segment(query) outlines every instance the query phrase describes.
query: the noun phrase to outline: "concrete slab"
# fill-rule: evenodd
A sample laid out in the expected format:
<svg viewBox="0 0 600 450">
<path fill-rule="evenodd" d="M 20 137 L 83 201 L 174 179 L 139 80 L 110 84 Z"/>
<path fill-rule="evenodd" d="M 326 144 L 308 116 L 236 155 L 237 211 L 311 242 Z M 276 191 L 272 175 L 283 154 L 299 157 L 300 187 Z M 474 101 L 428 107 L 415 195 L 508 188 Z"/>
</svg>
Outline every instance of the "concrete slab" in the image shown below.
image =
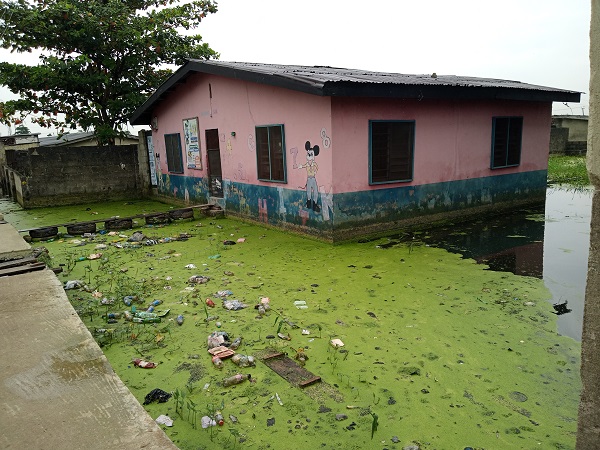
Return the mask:
<svg viewBox="0 0 600 450">
<path fill-rule="evenodd" d="M 0 260 L 13 259 L 23 257 L 31 253 L 31 246 L 26 242 L 23 239 L 13 226 L 8 223 L 0 223 Z"/>
<path fill-rule="evenodd" d="M 173 444 L 116 375 L 103 353 L 69 302 L 60 282 L 51 270 L 45 270 L 0 278 L 0 448 L 9 449 L 142 449 L 176 449 Z"/>
</svg>

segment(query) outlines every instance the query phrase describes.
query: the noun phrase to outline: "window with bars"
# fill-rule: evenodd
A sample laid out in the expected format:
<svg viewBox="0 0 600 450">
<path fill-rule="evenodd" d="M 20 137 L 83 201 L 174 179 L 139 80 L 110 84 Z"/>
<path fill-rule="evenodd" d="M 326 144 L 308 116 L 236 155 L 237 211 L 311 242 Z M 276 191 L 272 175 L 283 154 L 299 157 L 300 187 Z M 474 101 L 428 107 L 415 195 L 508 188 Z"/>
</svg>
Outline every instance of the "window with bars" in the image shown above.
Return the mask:
<svg viewBox="0 0 600 450">
<path fill-rule="evenodd" d="M 167 160 L 168 172 L 175 173 L 183 173 L 183 163 L 181 141 L 179 132 L 172 134 L 168 134 L 164 135 L 165 141 L 166 154 Z"/>
<path fill-rule="evenodd" d="M 413 169 L 415 121 L 370 121 L 369 139 L 370 149 L 370 184 L 411 181 L 413 177 Z"/>
<path fill-rule="evenodd" d="M 255 129 L 258 178 L 264 181 L 286 182 L 285 150 L 284 129 L 283 125 L 269 125 L 267 126 L 257 126 Z"/>
<path fill-rule="evenodd" d="M 522 140 L 523 122 L 523 117 L 494 117 L 492 120 L 492 144 L 491 169 L 518 166 L 520 162 Z"/>
</svg>

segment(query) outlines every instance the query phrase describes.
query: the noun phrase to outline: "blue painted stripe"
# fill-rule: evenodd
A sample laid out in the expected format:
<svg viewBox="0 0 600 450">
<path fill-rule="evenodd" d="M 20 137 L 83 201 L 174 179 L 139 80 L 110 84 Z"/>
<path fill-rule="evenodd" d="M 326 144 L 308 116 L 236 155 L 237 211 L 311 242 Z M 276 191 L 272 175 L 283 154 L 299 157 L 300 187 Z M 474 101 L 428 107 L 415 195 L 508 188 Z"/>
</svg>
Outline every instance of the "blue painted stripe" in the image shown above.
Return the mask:
<svg viewBox="0 0 600 450">
<path fill-rule="evenodd" d="M 224 198 L 226 213 L 240 216 L 277 226 L 292 226 L 310 233 L 330 233 L 338 230 L 375 224 L 400 221 L 422 216 L 491 205 L 510 207 L 511 202 L 542 201 L 545 197 L 547 170 L 536 171 L 415 186 L 403 186 L 331 195 L 329 199 L 322 193 L 319 198 L 317 211 L 307 205 L 306 192 L 277 186 L 255 185 L 224 180 Z M 162 175 L 159 185 L 159 194 L 182 199 L 189 198 L 190 203 L 205 203 L 208 198 L 208 185 L 203 179 L 174 175 Z"/>
</svg>

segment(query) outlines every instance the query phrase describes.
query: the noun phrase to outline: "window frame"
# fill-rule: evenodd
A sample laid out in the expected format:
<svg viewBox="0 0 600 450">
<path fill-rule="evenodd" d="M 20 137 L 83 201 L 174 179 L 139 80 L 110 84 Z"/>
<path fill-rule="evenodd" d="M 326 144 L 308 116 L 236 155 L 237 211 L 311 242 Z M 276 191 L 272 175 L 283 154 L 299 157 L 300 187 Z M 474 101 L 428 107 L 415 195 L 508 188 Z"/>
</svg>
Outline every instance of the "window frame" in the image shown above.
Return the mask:
<svg viewBox="0 0 600 450">
<path fill-rule="evenodd" d="M 523 116 L 493 116 L 492 121 L 491 152 L 490 159 L 490 169 L 494 170 L 513 167 L 518 167 L 521 163 L 522 147 L 524 124 L 524 120 Z M 499 152 L 497 147 L 499 144 L 497 136 L 499 127 L 499 121 L 507 121 L 506 129 L 504 139 L 505 144 L 500 155 L 503 160 L 503 165 L 496 162 Z M 511 133 L 514 137 L 514 133 L 518 131 L 518 142 L 511 141 Z M 518 130 L 513 128 L 519 126 Z M 516 145 L 516 147 L 510 148 Z"/>
<path fill-rule="evenodd" d="M 167 162 L 167 171 L 170 173 L 180 174 L 184 173 L 183 160 L 182 148 L 181 141 L 181 133 L 170 133 L 164 135 L 165 147 L 165 151 Z M 177 149 L 175 149 L 170 145 L 169 140 L 171 140 L 171 144 L 175 139 L 177 143 Z M 175 156 L 174 151 L 178 151 L 179 158 L 172 158 Z M 177 168 L 177 163 L 179 163 Z"/>
<path fill-rule="evenodd" d="M 416 134 L 416 120 L 369 120 L 369 133 L 368 137 L 369 141 L 369 158 L 368 162 L 369 176 L 369 184 L 372 185 L 388 184 L 393 183 L 403 183 L 412 182 L 414 179 L 414 163 Z M 373 146 L 373 123 L 386 123 L 390 124 L 395 123 L 403 123 L 411 125 L 411 135 L 408 143 L 409 149 L 409 173 L 407 178 L 389 178 L 385 180 L 380 180 L 374 181 L 373 172 L 373 157 L 374 153 Z M 388 161 L 387 165 L 389 170 L 390 163 L 389 160 L 389 152 L 388 155 Z"/>
<path fill-rule="evenodd" d="M 255 143 L 256 151 L 257 173 L 257 177 L 259 181 L 278 183 L 287 183 L 286 149 L 285 144 L 285 133 L 284 124 L 271 124 L 267 125 L 259 125 L 255 126 Z M 273 164 L 273 154 L 274 154 L 272 146 L 272 133 L 271 129 L 279 128 L 281 137 L 281 165 L 282 179 L 274 179 L 273 176 L 274 169 Z M 268 160 L 269 170 L 269 178 L 261 177 L 261 154 L 262 150 L 260 149 L 262 141 L 259 140 L 259 129 L 266 129 L 267 133 Z"/>
</svg>

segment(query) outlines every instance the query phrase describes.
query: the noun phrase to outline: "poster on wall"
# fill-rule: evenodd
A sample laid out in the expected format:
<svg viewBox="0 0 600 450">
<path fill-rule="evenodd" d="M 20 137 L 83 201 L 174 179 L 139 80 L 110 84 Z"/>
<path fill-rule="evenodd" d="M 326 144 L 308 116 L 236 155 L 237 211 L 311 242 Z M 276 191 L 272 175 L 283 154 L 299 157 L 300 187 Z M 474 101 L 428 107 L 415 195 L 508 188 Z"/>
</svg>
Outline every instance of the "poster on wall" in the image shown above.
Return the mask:
<svg viewBox="0 0 600 450">
<path fill-rule="evenodd" d="M 198 118 L 183 119 L 183 123 L 185 144 L 185 149 L 187 157 L 187 167 L 194 169 L 202 169 L 202 162 L 200 152 L 200 145 L 198 129 Z"/>
</svg>

